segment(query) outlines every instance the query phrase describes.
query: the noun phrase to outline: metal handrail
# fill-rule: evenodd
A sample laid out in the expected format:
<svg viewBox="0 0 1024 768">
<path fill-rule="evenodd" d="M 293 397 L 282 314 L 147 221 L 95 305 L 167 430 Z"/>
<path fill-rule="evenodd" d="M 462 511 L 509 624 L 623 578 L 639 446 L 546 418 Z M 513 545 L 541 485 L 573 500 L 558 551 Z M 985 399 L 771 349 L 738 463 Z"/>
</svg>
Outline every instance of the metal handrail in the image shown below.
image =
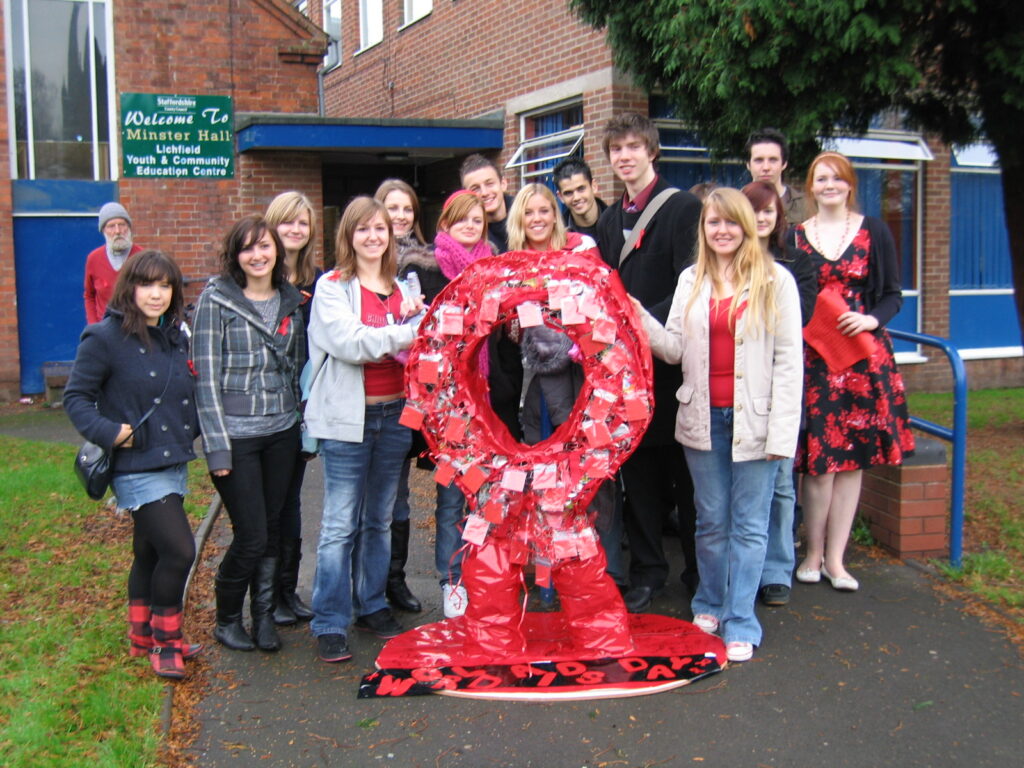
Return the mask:
<svg viewBox="0 0 1024 768">
<path fill-rule="evenodd" d="M 911 425 L 924 432 L 951 442 L 953 449 L 950 520 L 950 548 L 949 557 L 951 565 L 955 568 L 961 567 L 962 557 L 967 435 L 967 379 L 965 366 L 957 349 L 947 340 L 931 335 L 898 330 L 890 328 L 888 332 L 893 338 L 938 348 L 945 353 L 951 365 L 954 380 L 953 385 L 954 402 L 953 425 L 951 429 L 911 415 Z"/>
</svg>

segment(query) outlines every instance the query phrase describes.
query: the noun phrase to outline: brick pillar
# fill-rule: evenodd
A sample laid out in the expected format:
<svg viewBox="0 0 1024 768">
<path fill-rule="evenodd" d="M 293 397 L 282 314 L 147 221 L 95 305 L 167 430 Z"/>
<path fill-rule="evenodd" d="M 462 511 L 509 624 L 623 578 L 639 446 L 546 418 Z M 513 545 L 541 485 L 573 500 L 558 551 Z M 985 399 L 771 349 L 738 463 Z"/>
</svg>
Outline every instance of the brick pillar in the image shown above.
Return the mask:
<svg viewBox="0 0 1024 768">
<path fill-rule="evenodd" d="M 949 470 L 947 466 L 945 444 L 933 439 L 917 435 L 917 448 L 913 456 L 905 460 L 904 465 L 879 467 L 865 471 L 858 513 L 868 522 L 873 537 L 885 549 L 898 557 L 919 559 L 945 557 L 949 550 L 948 520 L 950 507 L 949 496 Z"/>
</svg>

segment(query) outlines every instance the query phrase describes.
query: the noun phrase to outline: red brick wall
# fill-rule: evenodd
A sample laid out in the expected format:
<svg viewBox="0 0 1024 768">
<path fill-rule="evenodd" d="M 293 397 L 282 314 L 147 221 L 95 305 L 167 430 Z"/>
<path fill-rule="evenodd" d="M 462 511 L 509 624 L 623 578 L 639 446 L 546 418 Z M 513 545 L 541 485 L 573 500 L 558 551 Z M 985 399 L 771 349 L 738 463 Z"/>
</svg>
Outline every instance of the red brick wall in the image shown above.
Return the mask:
<svg viewBox="0 0 1024 768">
<path fill-rule="evenodd" d="M 316 113 L 318 106 L 316 70 L 323 53 L 323 38 L 282 0 L 223 0 L 207 3 L 171 4 L 148 2 L 118 2 L 115 6 L 117 92 L 231 95 L 236 112 Z M 122 179 L 119 184 L 121 201 L 133 215 L 139 244 L 166 250 L 179 260 L 187 277 L 196 277 L 214 272 L 217 244 L 232 223 L 244 214 L 263 211 L 274 193 L 297 188 L 318 202 L 321 196 L 318 158 L 291 157 L 268 165 L 260 158 L 236 156 L 235 179 L 211 181 L 195 180 Z"/>
<path fill-rule="evenodd" d="M 0 188 L 0 400 L 15 399 L 19 393 L 19 380 L 20 376 L 15 281 L 11 187 L 10 183 L 1 183 Z M 7 102 L 7 83 L 5 77 L 0 77 L 0 168 L 9 169 L 10 162 Z M 6 71 L 6 50 L 0 45 L 0 73 Z M 0 7 L 0 22 L 4 22 L 2 5 Z"/>
</svg>

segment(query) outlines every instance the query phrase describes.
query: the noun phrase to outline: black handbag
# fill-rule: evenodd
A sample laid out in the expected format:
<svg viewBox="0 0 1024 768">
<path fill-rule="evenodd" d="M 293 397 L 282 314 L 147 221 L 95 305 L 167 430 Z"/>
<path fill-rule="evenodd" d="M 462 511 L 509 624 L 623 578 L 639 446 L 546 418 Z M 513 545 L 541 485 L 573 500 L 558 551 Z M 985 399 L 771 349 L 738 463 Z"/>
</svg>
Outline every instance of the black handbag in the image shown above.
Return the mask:
<svg viewBox="0 0 1024 768">
<path fill-rule="evenodd" d="M 105 449 L 91 442 L 86 441 L 79 450 L 75 460 L 74 469 L 88 496 L 94 500 L 100 500 L 104 497 L 112 476 L 112 471 L 110 455 Z"/>
<path fill-rule="evenodd" d="M 88 496 L 94 500 L 101 500 L 105 495 L 110 484 L 113 472 L 110 452 L 95 443 L 86 441 L 79 450 L 75 459 L 74 470 Z M 153 413 L 162 400 L 168 388 L 173 370 L 173 355 L 163 390 L 152 406 L 132 429 L 129 435 L 123 442 L 127 442 Z"/>
</svg>

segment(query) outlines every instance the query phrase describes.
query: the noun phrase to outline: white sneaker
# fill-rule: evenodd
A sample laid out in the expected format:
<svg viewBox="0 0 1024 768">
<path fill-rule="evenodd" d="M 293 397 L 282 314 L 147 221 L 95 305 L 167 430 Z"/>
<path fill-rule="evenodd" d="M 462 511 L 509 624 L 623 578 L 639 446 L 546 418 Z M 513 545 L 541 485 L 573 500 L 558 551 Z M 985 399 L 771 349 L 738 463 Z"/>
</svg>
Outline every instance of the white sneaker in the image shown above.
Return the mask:
<svg viewBox="0 0 1024 768">
<path fill-rule="evenodd" d="M 707 614 L 696 614 L 693 620 L 693 624 L 706 633 L 713 634 L 717 632 L 719 628 L 719 620 L 714 616 Z"/>
<path fill-rule="evenodd" d="M 447 583 L 442 585 L 443 610 L 445 618 L 453 618 L 461 616 L 464 614 L 468 605 L 468 597 L 466 589 L 461 585 L 456 585 Z"/>
<path fill-rule="evenodd" d="M 733 641 L 726 644 L 726 648 L 727 660 L 735 663 L 748 661 L 752 658 L 753 652 L 753 644 L 741 641 Z"/>
</svg>

